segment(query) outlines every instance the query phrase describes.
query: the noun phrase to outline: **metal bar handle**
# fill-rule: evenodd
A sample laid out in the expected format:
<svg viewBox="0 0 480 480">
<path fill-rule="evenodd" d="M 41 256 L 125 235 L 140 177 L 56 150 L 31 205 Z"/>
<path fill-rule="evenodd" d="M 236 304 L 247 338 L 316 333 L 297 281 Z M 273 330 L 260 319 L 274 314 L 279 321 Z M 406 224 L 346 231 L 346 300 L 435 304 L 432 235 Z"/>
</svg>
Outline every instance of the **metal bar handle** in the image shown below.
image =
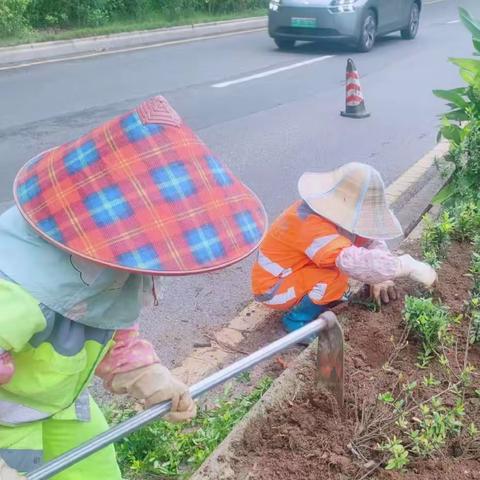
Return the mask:
<svg viewBox="0 0 480 480">
<path fill-rule="evenodd" d="M 27 480 L 42 480 L 47 479 L 109 445 L 125 437 L 153 421 L 158 419 L 170 411 L 171 402 L 167 401 L 152 407 L 121 423 L 40 467 L 27 475 Z M 191 397 L 196 398 L 211 389 L 249 369 L 261 362 L 279 353 L 314 334 L 318 334 L 330 324 L 329 314 L 327 314 L 299 329 L 289 334 L 193 385 L 190 389 Z"/>
</svg>

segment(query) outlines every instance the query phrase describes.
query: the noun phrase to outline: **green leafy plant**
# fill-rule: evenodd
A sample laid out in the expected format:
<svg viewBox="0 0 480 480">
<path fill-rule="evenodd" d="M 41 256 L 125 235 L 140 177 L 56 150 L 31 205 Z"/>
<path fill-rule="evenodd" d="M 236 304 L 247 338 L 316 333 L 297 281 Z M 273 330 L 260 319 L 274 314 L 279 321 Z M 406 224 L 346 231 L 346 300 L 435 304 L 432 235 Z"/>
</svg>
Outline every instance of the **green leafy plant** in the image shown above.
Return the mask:
<svg viewBox="0 0 480 480">
<path fill-rule="evenodd" d="M 28 23 L 25 14 L 31 0 L 2 0 L 0 3 L 0 37 L 4 37 L 21 32 L 28 28 Z"/>
<path fill-rule="evenodd" d="M 470 336 L 470 343 L 480 343 L 480 237 L 477 235 L 474 240 L 474 250 L 472 255 L 472 259 L 470 267 L 470 273 L 472 274 L 474 281 L 474 285 L 468 307 L 467 314 L 471 321 Z"/>
<path fill-rule="evenodd" d="M 441 384 L 441 382 L 434 377 L 432 373 L 430 373 L 428 377 L 424 377 L 423 380 L 423 385 L 427 387 L 435 387 Z"/>
<path fill-rule="evenodd" d="M 392 393 L 390 392 L 385 392 L 387 393 L 379 394 L 377 399 L 386 404 L 393 404 L 395 400 L 395 399 Z"/>
<path fill-rule="evenodd" d="M 250 383 L 251 379 L 251 376 L 250 372 L 246 371 L 237 376 L 237 380 L 241 383 L 246 384 Z"/>
<path fill-rule="evenodd" d="M 459 67 L 459 73 L 464 82 L 465 86 L 449 90 L 434 90 L 434 94 L 448 102 L 449 111 L 443 115 L 440 135 L 451 142 L 450 154 L 447 159 L 455 168 L 450 182 L 433 200 L 438 203 L 448 203 L 454 199 L 479 199 L 480 193 L 477 187 L 480 177 L 480 153 L 478 149 L 480 141 L 480 60 L 472 58 L 450 58 L 451 62 Z M 480 23 L 471 16 L 469 12 L 460 7 L 460 18 L 462 22 L 472 35 L 473 44 L 476 54 L 480 53 Z"/>
<path fill-rule="evenodd" d="M 468 435 L 473 438 L 474 438 L 478 437 L 479 433 L 480 433 L 474 422 L 471 422 L 468 427 L 467 430 Z"/>
<path fill-rule="evenodd" d="M 185 478 L 202 463 L 269 388 L 273 380 L 266 376 L 250 393 L 230 400 L 230 388 L 226 388 L 221 398 L 216 402 L 216 406 L 212 409 L 200 411 L 196 419 L 185 425 L 171 424 L 163 421 L 155 422 L 121 441 L 116 446 L 117 456 L 123 472 L 127 478 L 144 478 L 148 474 L 171 478 Z M 115 422 L 132 416 L 135 412 L 130 411 L 122 412 L 109 412 L 107 417 Z"/>
<path fill-rule="evenodd" d="M 462 402 L 458 402 L 453 408 L 449 408 L 443 405 L 441 398 L 437 397 L 432 399 L 429 404 L 424 404 L 420 406 L 420 415 L 416 416 L 412 419 L 417 427 L 409 432 L 409 437 L 412 443 L 411 448 L 412 453 L 422 457 L 430 456 L 434 452 L 444 446 L 448 437 L 461 431 L 462 425 L 461 419 L 464 415 L 464 408 Z"/>
<path fill-rule="evenodd" d="M 463 402 L 460 398 L 453 407 L 447 406 L 443 401 L 441 394 L 432 396 L 429 400 L 420 403 L 413 397 L 417 387 L 415 382 L 406 383 L 407 388 L 402 388 L 405 397 L 393 402 L 393 395 L 389 392 L 381 395 L 377 398 L 391 409 L 396 417 L 395 425 L 398 429 L 391 432 L 391 436 L 387 437 L 386 441 L 376 446 L 379 450 L 388 454 L 385 469 L 403 471 L 410 461 L 411 456 L 422 457 L 431 457 L 445 446 L 450 437 L 461 434 L 463 426 L 463 420 L 465 413 Z M 446 391 L 453 391 L 453 384 Z M 469 431 L 474 432 L 473 427 L 469 426 Z"/>
<path fill-rule="evenodd" d="M 409 453 L 403 444 L 402 441 L 395 436 L 393 438 L 388 440 L 383 444 L 378 447 L 382 451 L 387 452 L 390 456 L 385 467 L 386 470 L 395 470 L 400 471 L 404 470 L 409 463 Z"/>
<path fill-rule="evenodd" d="M 422 232 L 421 245 L 423 256 L 426 262 L 433 266 L 434 268 L 438 268 L 443 258 L 445 257 L 447 249 L 450 243 L 452 234 L 455 228 L 455 222 L 448 211 L 444 211 L 438 220 L 434 221 L 429 215 L 426 215 L 423 220 L 424 227 Z"/>
<path fill-rule="evenodd" d="M 446 307 L 437 304 L 430 298 L 419 298 L 408 296 L 405 299 L 405 306 L 403 314 L 407 325 L 411 331 L 417 334 L 420 338 L 422 342 L 423 356 L 424 360 L 437 353 L 439 345 L 449 340 L 448 331 L 449 327 L 452 322 L 452 319 Z"/>
<path fill-rule="evenodd" d="M 460 382 L 461 380 L 463 386 L 467 387 L 471 385 L 473 380 L 472 381 L 472 377 L 473 373 L 477 370 L 472 365 L 468 365 L 461 371 L 460 376 Z"/>
<path fill-rule="evenodd" d="M 459 201 L 449 209 L 449 216 L 454 219 L 454 226 L 452 234 L 452 237 L 461 242 L 469 241 L 473 241 L 480 230 L 480 209 L 479 204 L 473 201 Z"/>
</svg>

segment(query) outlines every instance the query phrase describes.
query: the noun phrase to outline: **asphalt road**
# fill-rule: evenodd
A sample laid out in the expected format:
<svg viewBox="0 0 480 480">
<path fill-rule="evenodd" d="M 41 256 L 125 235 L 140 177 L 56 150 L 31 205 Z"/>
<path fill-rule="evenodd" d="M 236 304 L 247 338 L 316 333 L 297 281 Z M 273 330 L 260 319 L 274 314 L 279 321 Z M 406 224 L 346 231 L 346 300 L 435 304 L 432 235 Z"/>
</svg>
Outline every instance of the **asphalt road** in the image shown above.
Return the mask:
<svg viewBox="0 0 480 480">
<path fill-rule="evenodd" d="M 423 11 L 420 33 L 415 41 L 404 41 L 396 34 L 380 40 L 374 50 L 367 54 L 357 54 L 345 48 L 304 44 L 289 52 L 279 52 L 264 31 L 201 41 L 24 68 L 0 70 L 0 209 L 11 203 L 11 182 L 20 165 L 42 150 L 75 138 L 100 123 L 134 106 L 146 97 L 160 93 L 168 98 L 184 118 L 210 146 L 264 201 L 271 219 L 296 198 L 296 180 L 305 170 L 326 170 L 352 160 L 370 163 L 382 173 L 388 184 L 434 146 L 442 103 L 431 94 L 432 88 L 450 88 L 460 84 L 456 68 L 447 62 L 448 56 L 469 56 L 472 51 L 470 36 L 458 21 L 457 8 L 461 4 L 480 17 L 478 0 L 427 0 Z M 156 343 L 161 357 L 167 365 L 177 364 L 191 351 L 193 343 L 202 339 L 202 332 L 228 322 L 250 300 L 249 279 L 250 259 L 225 271 L 202 276 L 163 279 L 159 290 L 161 306 L 142 314 L 142 328 L 147 336 Z M 344 81 L 346 58 L 353 56 L 361 75 L 364 93 L 371 118 L 358 121 L 342 118 L 338 114 L 344 105 Z"/>
</svg>

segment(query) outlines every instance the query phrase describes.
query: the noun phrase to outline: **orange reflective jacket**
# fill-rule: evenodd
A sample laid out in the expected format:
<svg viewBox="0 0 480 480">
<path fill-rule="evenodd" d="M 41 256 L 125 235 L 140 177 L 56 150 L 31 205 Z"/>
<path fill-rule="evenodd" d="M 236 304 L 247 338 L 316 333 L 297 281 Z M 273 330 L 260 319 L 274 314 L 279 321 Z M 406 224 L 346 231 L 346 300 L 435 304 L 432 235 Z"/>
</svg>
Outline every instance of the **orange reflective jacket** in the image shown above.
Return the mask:
<svg viewBox="0 0 480 480">
<path fill-rule="evenodd" d="M 316 304 L 327 304 L 341 298 L 348 288 L 348 278 L 336 267 L 336 259 L 343 249 L 352 246 L 353 242 L 340 232 L 336 225 L 313 212 L 304 201 L 297 201 L 291 206 L 273 223 L 260 247 L 257 260 L 252 270 L 252 286 L 255 299 L 277 310 L 288 310 L 307 294 Z M 359 246 L 367 242 L 361 239 L 354 243 Z"/>
</svg>

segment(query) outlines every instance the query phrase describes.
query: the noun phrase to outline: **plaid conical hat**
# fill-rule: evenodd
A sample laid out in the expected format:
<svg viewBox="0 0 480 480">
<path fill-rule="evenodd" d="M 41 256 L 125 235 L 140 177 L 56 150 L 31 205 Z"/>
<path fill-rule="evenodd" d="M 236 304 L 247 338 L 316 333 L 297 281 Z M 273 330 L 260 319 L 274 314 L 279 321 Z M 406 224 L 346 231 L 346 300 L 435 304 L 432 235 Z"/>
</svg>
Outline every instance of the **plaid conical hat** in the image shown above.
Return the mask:
<svg viewBox="0 0 480 480">
<path fill-rule="evenodd" d="M 299 181 L 298 186 L 300 195 L 315 212 L 351 233 L 370 239 L 387 240 L 399 237 L 403 234 L 401 225 L 395 215 L 389 208 L 386 200 L 384 183 L 378 171 L 366 164 L 351 162 L 331 172 L 319 173 L 304 173 Z"/>
<path fill-rule="evenodd" d="M 209 150 L 185 124 L 163 97 L 154 97 L 127 114 L 117 117 L 76 140 L 41 154 L 30 161 L 19 172 L 13 185 L 16 203 L 26 220 L 39 234 L 58 247 L 84 258 L 110 267 L 144 274 L 173 275 L 196 273 L 223 268 L 248 256 L 260 243 L 266 228 L 265 210 L 255 194 L 236 178 Z"/>
</svg>

